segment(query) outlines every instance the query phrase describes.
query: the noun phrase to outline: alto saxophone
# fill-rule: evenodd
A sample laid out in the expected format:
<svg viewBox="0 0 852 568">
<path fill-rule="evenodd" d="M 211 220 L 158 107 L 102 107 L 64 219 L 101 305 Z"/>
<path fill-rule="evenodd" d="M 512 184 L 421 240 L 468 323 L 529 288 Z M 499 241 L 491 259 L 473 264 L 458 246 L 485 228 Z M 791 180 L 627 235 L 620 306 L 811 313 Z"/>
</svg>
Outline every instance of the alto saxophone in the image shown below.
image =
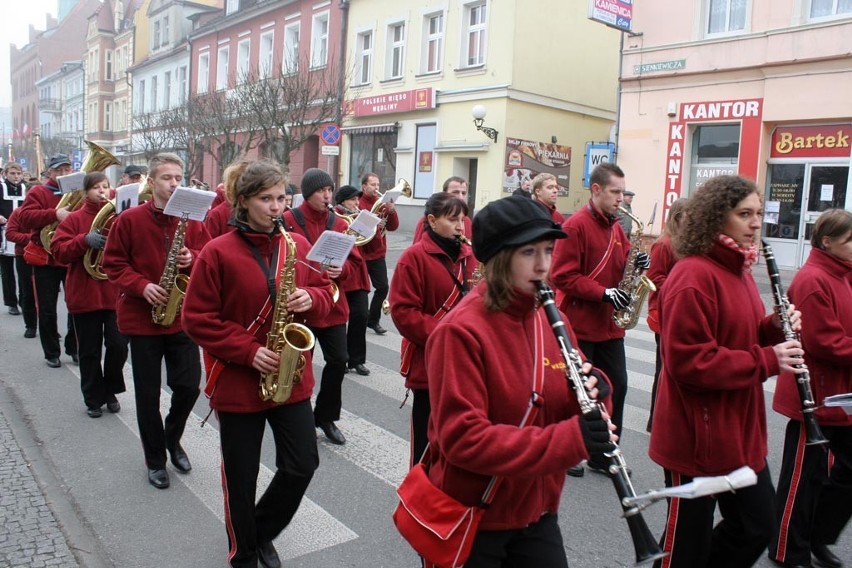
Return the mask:
<svg viewBox="0 0 852 568">
<path fill-rule="evenodd" d="M 184 214 L 179 221 L 171 246 L 168 252 L 166 263 L 159 284 L 169 296 L 168 301 L 165 305 L 157 304 L 152 309 L 152 319 L 155 324 L 167 327 L 173 323 L 179 312 L 190 280 L 189 276 L 178 272 L 177 263 L 177 255 L 184 246 L 186 225 L 188 221 L 188 214 Z"/>
<path fill-rule="evenodd" d="M 278 371 L 261 374 L 259 395 L 262 400 L 280 404 L 286 402 L 292 394 L 293 385 L 300 382 L 306 363 L 304 352 L 314 348 L 315 336 L 307 326 L 293 322 L 293 314 L 287 310 L 286 305 L 290 296 L 296 290 L 295 273 L 297 254 L 295 241 L 285 229 L 280 217 L 275 223 L 282 235 L 282 244 L 286 245 L 287 257 L 281 270 L 279 287 L 275 299 L 271 328 L 267 335 L 266 348 L 278 354 L 280 358 Z"/>
<path fill-rule="evenodd" d="M 622 280 L 618 283 L 618 288 L 631 295 L 631 302 L 627 307 L 614 312 L 612 317 L 615 324 L 619 327 L 625 329 L 631 329 L 637 326 L 642 306 L 650 292 L 656 291 L 656 285 L 643 273 L 645 269 L 637 265 L 637 257 L 641 251 L 641 238 L 644 228 L 640 220 L 627 210 L 619 206 L 619 211 L 631 218 L 637 225 L 636 230 L 630 234 L 630 250 L 627 260 Z"/>
</svg>

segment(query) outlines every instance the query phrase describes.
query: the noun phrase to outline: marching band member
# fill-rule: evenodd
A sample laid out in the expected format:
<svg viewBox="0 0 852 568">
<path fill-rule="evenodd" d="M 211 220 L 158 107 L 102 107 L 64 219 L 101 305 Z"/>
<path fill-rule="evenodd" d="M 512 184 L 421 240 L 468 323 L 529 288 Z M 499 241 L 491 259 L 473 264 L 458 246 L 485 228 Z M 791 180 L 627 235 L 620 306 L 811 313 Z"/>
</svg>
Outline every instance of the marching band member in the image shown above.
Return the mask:
<svg viewBox="0 0 852 568">
<path fill-rule="evenodd" d="M 17 276 L 21 309 L 25 325 L 24 338 L 35 338 L 37 334 L 37 314 L 33 281 L 33 267 L 24 260 L 24 248 L 30 241 L 30 232 L 20 229 L 19 208 L 13 210 L 7 221 L 6 228 L 6 238 L 10 241 L 15 243 L 15 265 Z"/>
<path fill-rule="evenodd" d="M 168 200 L 183 179 L 183 162 L 176 154 L 162 153 L 153 157 L 148 166 L 148 182 L 153 186 L 153 196 L 150 201 L 122 212 L 112 226 L 105 250 L 103 270 L 121 292 L 116 307 L 119 330 L 130 338 L 131 357 L 138 425 L 146 462 L 149 483 L 159 489 L 168 488 L 170 481 L 165 467 L 167 449 L 171 456 L 171 462 L 180 473 L 188 473 L 191 469 L 190 461 L 180 443 L 188 417 L 198 396 L 201 370 L 198 348 L 182 330 L 179 313 L 170 326 L 155 324 L 152 319 L 152 308 L 168 303 L 169 292 L 158 284 L 168 264 L 175 263 L 175 271 L 188 269 L 210 237 L 201 222 L 187 221 L 184 245 L 172 260 L 169 256 L 180 219 L 163 213 Z M 166 381 L 172 392 L 170 409 L 164 423 L 160 413 L 161 366 L 164 359 L 166 368 Z"/>
<path fill-rule="evenodd" d="M 285 174 L 272 162 L 241 162 L 228 167 L 227 195 L 235 213 L 235 229 L 208 243 L 195 263 L 183 313 L 184 326 L 191 338 L 206 350 L 206 361 L 216 360 L 216 365 L 207 365 L 207 392 L 218 419 L 222 460 L 222 473 L 229 547 L 228 562 L 231 567 L 257 567 L 258 559 L 267 567 L 282 566 L 272 541 L 288 524 L 294 515 L 319 463 L 310 399 L 314 383 L 310 351 L 304 352 L 305 362 L 301 382 L 294 385 L 291 396 L 282 404 L 261 400 L 258 387 L 261 374 L 277 371 L 281 355 L 267 348 L 266 337 L 274 324 L 272 316 L 262 316 L 263 324 L 255 329 L 257 318 L 277 300 L 286 301 L 286 310 L 295 322 L 304 321 L 305 313 L 320 318 L 328 314 L 332 304 L 328 279 L 303 264 L 310 245 L 301 235 L 291 233 L 298 260 L 289 257 L 288 246 L 274 221 L 285 211 Z M 277 469 L 272 480 L 256 504 L 255 500 L 263 433 L 268 421 L 275 443 Z M 282 299 L 281 281 L 271 290 L 274 279 L 294 278 L 294 290 Z M 285 274 L 289 259 L 294 274 Z"/>
<path fill-rule="evenodd" d="M 338 445 L 345 444 L 345 437 L 334 422 L 339 420 L 342 407 L 342 384 L 347 368 L 347 347 L 346 324 L 349 318 L 349 308 L 345 294 L 341 294 L 331 311 L 326 317 L 319 317 L 309 314 L 308 323 L 321 347 L 325 361 L 319 393 L 316 398 L 314 413 L 316 427 L 321 429 L 329 441 Z M 344 233 L 348 224 L 330 211 L 333 188 L 333 181 L 327 173 L 317 168 L 310 168 L 302 175 L 301 190 L 304 200 L 299 207 L 286 211 L 283 216 L 287 230 L 301 234 L 313 245 L 326 229 Z M 350 279 L 358 269 L 357 262 L 352 256 L 360 255 L 354 247 L 343 267 L 327 267 L 328 276 L 334 280 L 338 286 Z"/>
<path fill-rule="evenodd" d="M 815 401 L 818 405 L 815 415 L 824 435 L 829 439 L 830 455 L 822 445 L 806 446 L 802 417 L 802 406 L 793 374 L 784 373 L 777 380 L 773 408 L 790 419 L 787 428 L 777 494 L 778 529 L 769 548 L 769 558 L 786 566 L 810 565 L 812 553 L 822 567 L 838 568 L 844 564 L 827 546 L 835 543 L 852 514 L 852 417 L 840 408 L 829 408 L 822 405 L 825 397 L 852 391 L 852 213 L 839 209 L 823 211 L 816 221 L 811 239 L 812 248 L 808 260 L 794 278 L 788 290 L 789 299 L 801 310 L 803 323 L 801 337 Z"/>
<path fill-rule="evenodd" d="M 23 314 L 24 321 L 27 333 L 26 337 L 30 337 L 29 333 L 32 329 L 32 337 L 35 337 L 36 315 L 32 289 L 31 274 L 31 268 L 20 260 L 20 264 L 27 267 L 28 274 L 22 274 L 18 268 L 19 264 L 18 258 L 23 256 L 23 246 L 7 235 L 5 240 L 15 244 L 13 252 L 0 251 L 0 276 L 2 280 L 4 304 L 8 307 L 8 314 L 13 315 Z M 0 177 L 0 188 L 3 192 L 0 196 L 0 226 L 6 226 L 12 213 L 21 203 L 25 196 L 26 186 L 22 181 L 23 172 L 20 164 L 13 162 L 8 162 Z"/>
<path fill-rule="evenodd" d="M 442 187 L 442 191 L 455 196 L 467 203 L 468 189 L 467 181 L 463 178 L 456 176 L 451 176 L 445 180 Z M 424 233 L 425 221 L 425 217 L 420 217 L 417 222 L 415 228 L 412 243 L 417 243 L 421 238 Z M 468 240 L 472 239 L 472 221 L 469 212 L 464 216 L 464 235 Z"/>
<path fill-rule="evenodd" d="M 666 486 L 682 485 L 699 476 L 719 476 L 748 465 L 757 473 L 757 484 L 734 492 L 693 499 L 671 498 L 661 547 L 671 555 L 656 565 L 679 567 L 751 566 L 766 548 L 775 522 L 773 488 L 767 461 L 767 434 L 763 387 L 766 379 L 803 361 L 799 341 L 784 341 L 777 315 L 765 316 L 764 305 L 750 271 L 757 258 L 763 212 L 761 197 L 754 183 L 738 176 L 718 176 L 707 181 L 689 198 L 683 227 L 673 240 L 679 259 L 667 279 L 660 298 L 662 370 L 659 383 L 649 449 L 650 458 L 664 468 Z M 800 327 L 800 313 L 791 308 L 789 315 L 794 330 Z M 713 528 L 717 502 L 723 519 Z"/>
<path fill-rule="evenodd" d="M 554 255 L 553 283 L 560 301 L 560 309 L 569 316 L 577 334 L 580 348 L 596 366 L 606 374 L 613 386 L 613 408 L 612 421 L 616 426 L 616 434 L 622 438 L 623 411 L 628 387 L 624 341 L 625 331 L 613 322 L 613 313 L 630 305 L 631 295 L 618 287 L 624 273 L 629 250 L 629 239 L 625 236 L 616 216 L 617 209 L 622 201 L 625 184 L 624 172 L 615 164 L 605 163 L 595 167 L 590 176 L 591 197 L 587 206 L 580 209 L 563 223 L 562 228 L 569 236 L 565 241 L 557 243 Z M 598 473 L 608 473 L 607 463 L 603 461 L 588 461 L 587 468 Z M 569 475 L 579 477 L 584 475 L 583 467 L 577 466 L 568 471 Z M 647 268 L 648 257 L 647 253 L 638 253 L 637 262 Z"/>
<path fill-rule="evenodd" d="M 568 567 L 557 516 L 566 468 L 611 448 L 612 428 L 597 411 L 582 417 L 575 395 L 570 392 L 561 353 L 543 310 L 537 306 L 536 282 L 548 279 L 554 240 L 566 237 L 541 206 L 526 198 L 512 196 L 488 204 L 473 218 L 473 249 L 478 260 L 486 263 L 485 283 L 477 286 L 435 328 L 428 339 L 425 357 L 432 414 L 429 424 L 429 477 L 436 486 L 465 505 L 476 505 L 492 475 L 502 480 L 480 524 L 466 568 L 502 566 L 527 566 Z M 543 404 L 532 423 L 524 428 L 517 427 L 529 404 L 534 374 L 543 374 Z M 591 376 L 586 383 L 593 397 L 598 397 L 597 379 Z M 592 371 L 591 363 L 584 363 L 580 372 L 587 375 Z M 569 333 L 573 337 L 568 319 L 564 319 Z"/>
<path fill-rule="evenodd" d="M 656 361 L 649 416 L 646 427 L 647 432 L 651 431 L 655 401 L 659 378 L 662 366 L 660 351 L 659 294 L 666 279 L 678 258 L 672 244 L 672 235 L 677 235 L 682 225 L 687 198 L 679 198 L 670 205 L 667 221 L 662 235 L 652 244 L 650 253 L 651 263 L 646 275 L 656 286 L 656 290 L 650 293 L 648 300 L 647 325 L 654 332 L 656 347 Z"/>
<path fill-rule="evenodd" d="M 414 391 L 411 422 L 411 466 L 418 462 L 427 444 L 427 429 L 430 412 L 426 365 L 424 352 L 427 340 L 437 325 L 468 291 L 468 279 L 476 264 L 469 245 L 460 243 L 459 237 L 463 236 L 464 222 L 468 209 L 465 202 L 449 193 L 436 193 L 431 196 L 425 205 L 426 236 L 404 251 L 396 265 L 390 288 L 391 317 L 403 338 L 400 372 L 405 378 L 405 387 Z"/>
<path fill-rule="evenodd" d="M 88 416 L 95 418 L 102 416 L 102 407 L 105 403 L 110 413 L 120 412 L 120 404 L 115 395 L 126 390 L 123 372 L 123 368 L 128 356 L 128 339 L 119 332 L 115 314 L 117 290 L 113 284 L 106 280 L 95 280 L 87 272 L 84 265 L 84 256 L 88 249 L 104 249 L 107 237 L 91 229 L 93 220 L 102 207 L 107 203 L 110 189 L 106 175 L 100 172 L 86 174 L 83 189 L 87 194 L 83 207 L 75 211 L 59 224 L 51 245 L 52 254 L 60 262 L 68 266 L 66 281 L 66 304 L 73 322 L 78 342 L 81 388 Z M 101 364 L 102 347 L 105 351 L 103 368 Z"/>
<path fill-rule="evenodd" d="M 366 335 L 368 312 L 368 297 L 370 290 L 370 281 L 366 263 L 358 251 L 357 253 L 350 256 L 354 269 L 348 278 L 340 282 L 341 288 L 346 296 L 349 309 L 349 316 L 347 330 L 347 346 L 348 358 L 347 367 L 349 371 L 353 370 L 359 374 L 365 376 L 371 373 L 366 366 L 367 346 Z M 362 192 L 353 186 L 348 185 L 340 187 L 334 197 L 335 205 L 334 211 L 337 215 L 359 215 L 358 200 Z"/>
<path fill-rule="evenodd" d="M 361 248 L 361 253 L 366 261 L 370 279 L 375 290 L 370 305 L 367 326 L 379 335 L 384 335 L 387 331 L 380 323 L 382 312 L 382 305 L 388 294 L 389 289 L 386 260 L 387 248 L 387 241 L 383 229 L 387 231 L 396 231 L 399 226 L 399 218 L 393 202 L 384 204 L 386 214 L 382 224 L 377 229 L 377 233 L 373 239 Z M 359 207 L 369 211 L 381 197 L 379 177 L 374 173 L 367 173 L 362 176 L 361 185 L 362 195 L 359 201 Z"/>
<path fill-rule="evenodd" d="M 533 186 L 532 199 L 545 207 L 550 214 L 553 221 L 561 225 L 564 221 L 563 215 L 557 210 L 556 206 L 559 188 L 556 178 L 553 174 L 547 173 L 539 173 L 532 181 Z"/>
<path fill-rule="evenodd" d="M 211 239 L 213 239 L 233 229 L 230 223 L 233 208 L 232 207 L 229 200 L 225 198 L 216 204 L 212 206 L 204 222 Z M 222 192 L 226 192 L 229 185 L 233 185 L 234 181 L 231 176 L 238 175 L 244 169 L 248 162 L 243 161 L 233 164 L 239 166 L 238 168 L 227 167 L 223 174 Z M 214 202 L 218 199 L 220 189 L 217 185 L 217 197 Z"/>
</svg>

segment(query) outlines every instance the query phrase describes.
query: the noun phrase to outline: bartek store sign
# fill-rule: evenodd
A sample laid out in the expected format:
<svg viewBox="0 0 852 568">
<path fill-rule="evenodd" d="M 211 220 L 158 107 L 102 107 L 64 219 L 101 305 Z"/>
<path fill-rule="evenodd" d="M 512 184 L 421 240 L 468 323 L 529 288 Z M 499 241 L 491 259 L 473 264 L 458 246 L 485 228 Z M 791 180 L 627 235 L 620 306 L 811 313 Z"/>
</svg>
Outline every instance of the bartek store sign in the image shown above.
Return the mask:
<svg viewBox="0 0 852 568">
<path fill-rule="evenodd" d="M 852 137 L 852 124 L 835 124 L 833 125 L 777 127 L 773 133 L 772 137 L 771 158 L 830 157 L 850 157 L 850 137 Z"/>
<path fill-rule="evenodd" d="M 435 100 L 434 91 L 431 87 L 357 98 L 350 103 L 349 110 L 350 116 L 359 117 L 431 109 L 435 108 Z"/>
</svg>

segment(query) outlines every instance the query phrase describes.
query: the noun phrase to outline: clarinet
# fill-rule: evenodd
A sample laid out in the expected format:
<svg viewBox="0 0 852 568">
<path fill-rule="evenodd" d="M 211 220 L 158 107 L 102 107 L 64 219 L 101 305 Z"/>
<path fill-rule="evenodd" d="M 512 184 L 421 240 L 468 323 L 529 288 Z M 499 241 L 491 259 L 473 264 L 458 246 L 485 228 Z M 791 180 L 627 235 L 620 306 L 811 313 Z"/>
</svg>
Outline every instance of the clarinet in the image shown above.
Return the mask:
<svg viewBox="0 0 852 568">
<path fill-rule="evenodd" d="M 643 517 L 639 506 L 628 504 L 624 499 L 637 496 L 632 484 L 624 457 L 616 443 L 612 442 L 613 450 L 605 454 L 610 462 L 608 472 L 617 492 L 624 516 L 629 528 L 636 556 L 636 565 L 642 565 L 663 558 L 668 555 L 661 550 L 658 543 L 649 529 Z M 579 351 L 572 345 L 569 335 L 554 300 L 554 292 L 542 281 L 537 281 L 538 298 L 544 310 L 558 342 L 566 367 L 566 378 L 574 391 L 583 415 L 591 413 L 600 407 L 598 402 L 589 396 L 581 370 L 582 364 Z"/>
<path fill-rule="evenodd" d="M 797 369 L 803 369 L 802 373 L 796 375 L 796 384 L 802 407 L 803 422 L 806 434 L 806 446 L 819 445 L 828 443 L 822 432 L 815 415 L 816 405 L 812 391 L 809 373 L 805 364 L 797 364 L 792 366 Z M 779 318 L 785 339 L 800 341 L 800 335 L 793 330 L 789 319 L 788 310 L 790 304 L 782 286 L 779 272 L 772 248 L 766 241 L 762 240 L 762 247 L 767 266 L 768 275 L 770 279 L 776 312 Z"/>
</svg>

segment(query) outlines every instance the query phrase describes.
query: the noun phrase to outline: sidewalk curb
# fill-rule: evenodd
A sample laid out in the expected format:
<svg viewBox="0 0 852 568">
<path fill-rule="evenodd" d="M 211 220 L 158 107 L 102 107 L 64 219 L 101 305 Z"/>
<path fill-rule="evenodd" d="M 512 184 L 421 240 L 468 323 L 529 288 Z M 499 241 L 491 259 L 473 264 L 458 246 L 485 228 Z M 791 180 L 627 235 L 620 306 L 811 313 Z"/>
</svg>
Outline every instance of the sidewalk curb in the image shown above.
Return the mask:
<svg viewBox="0 0 852 568">
<path fill-rule="evenodd" d="M 12 388 L 0 379 L 0 410 L 7 422 L 36 482 L 44 495 L 45 501 L 54 515 L 72 554 L 82 568 L 114 568 L 113 564 L 107 560 L 90 526 L 82 520 L 77 506 L 72 497 L 68 494 L 55 473 L 56 469 L 43 450 L 43 444 L 35 437 L 31 424 L 21 411 L 23 405 Z"/>
</svg>

